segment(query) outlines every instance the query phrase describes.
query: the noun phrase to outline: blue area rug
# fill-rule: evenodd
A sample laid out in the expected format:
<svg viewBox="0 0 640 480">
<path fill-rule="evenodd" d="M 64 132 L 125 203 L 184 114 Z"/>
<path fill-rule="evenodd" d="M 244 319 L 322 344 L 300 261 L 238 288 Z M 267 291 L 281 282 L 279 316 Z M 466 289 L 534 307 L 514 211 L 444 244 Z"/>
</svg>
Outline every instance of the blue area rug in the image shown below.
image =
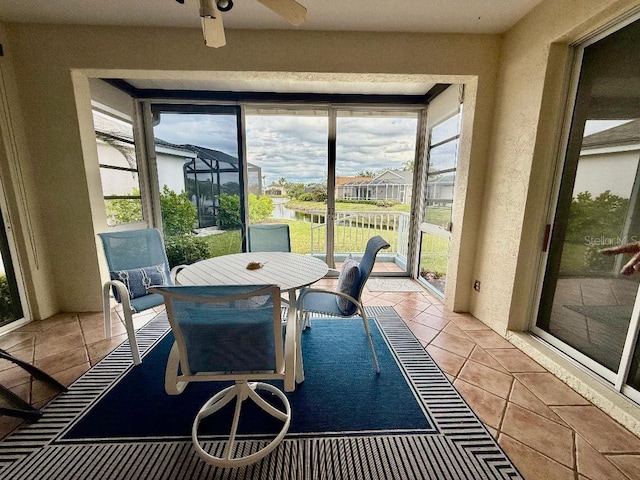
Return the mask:
<svg viewBox="0 0 640 480">
<path fill-rule="evenodd" d="M 212 384 L 191 385 L 181 396 L 169 397 L 163 390 L 164 367 L 171 341 L 166 316 L 160 315 L 135 334 L 144 359 L 141 366 L 133 367 L 128 341 L 121 345 L 46 407 L 40 421 L 22 426 L 0 444 L 0 476 L 3 480 L 80 479 L 139 479 L 178 480 L 220 478 L 251 479 L 522 479 L 518 471 L 391 306 L 367 308 L 382 372 L 376 377 L 360 321 L 314 321 L 313 329 L 303 334 L 306 381 L 289 395 L 293 411 L 292 426 L 282 443 L 269 455 L 255 464 L 235 469 L 217 469 L 203 462 L 196 454 L 188 433 L 197 409 L 221 386 Z M 241 442 L 251 452 L 265 444 L 259 433 L 269 428 L 265 421 L 250 421 L 246 433 L 256 432 Z M 220 448 L 213 429 L 213 435 L 206 448 Z"/>
<path fill-rule="evenodd" d="M 435 432 L 433 424 L 404 375 L 373 320 L 370 326 L 382 373 L 376 376 L 361 319 L 315 319 L 312 327 L 302 334 L 305 381 L 293 392 L 287 393 L 292 409 L 292 419 L 289 434 L 299 434 L 338 432 L 410 431 Z M 168 396 L 164 390 L 164 372 L 174 335 L 170 332 L 145 357 L 141 365 L 132 369 L 65 435 L 64 439 L 93 438 L 157 437 L 189 437 L 193 420 L 199 409 L 209 398 L 230 383 L 191 383 L 180 396 Z M 248 402 L 240 427 L 240 433 L 253 434 L 278 432 L 281 425 Z M 200 432 L 205 435 L 223 434 L 230 425 L 233 413 L 233 403 L 218 415 L 203 423 Z M 282 381 L 272 383 L 283 390 Z"/>
</svg>

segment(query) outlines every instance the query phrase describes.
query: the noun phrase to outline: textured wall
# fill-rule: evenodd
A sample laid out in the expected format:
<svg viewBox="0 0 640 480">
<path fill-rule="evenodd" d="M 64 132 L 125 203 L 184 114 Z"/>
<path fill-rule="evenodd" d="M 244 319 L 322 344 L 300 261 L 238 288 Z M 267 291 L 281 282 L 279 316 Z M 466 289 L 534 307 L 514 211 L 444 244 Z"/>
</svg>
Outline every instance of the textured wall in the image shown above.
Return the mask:
<svg viewBox="0 0 640 480">
<path fill-rule="evenodd" d="M 554 173 L 559 134 L 563 115 L 564 90 L 568 72 L 569 45 L 637 5 L 639 1 L 546 0 L 531 12 L 504 36 L 485 189 L 483 215 L 481 221 L 478 250 L 475 260 L 474 277 L 482 280 L 482 292 L 472 294 L 470 312 L 502 334 L 509 328 L 519 330 L 526 329 L 531 319 L 530 311 L 534 304 L 544 227 Z"/>
<path fill-rule="evenodd" d="M 221 49 L 205 48 L 198 29 L 131 28 L 11 24 L 7 26 L 6 50 L 12 51 L 19 87 L 19 103 L 25 116 L 25 131 L 29 132 L 29 147 L 33 160 L 33 195 L 42 200 L 42 212 L 38 220 L 43 227 L 44 241 L 49 249 L 54 281 L 41 281 L 38 286 L 43 317 L 61 311 L 94 311 L 100 308 L 100 259 L 95 212 L 99 211 L 99 175 L 90 119 L 89 77 L 122 77 L 205 78 L 213 71 L 262 72 L 297 72 L 296 78 L 306 78 L 309 72 L 317 72 L 329 79 L 350 73 L 352 79 L 381 81 L 380 74 L 393 74 L 395 80 L 418 75 L 425 81 L 471 82 L 470 93 L 477 96 L 478 109 L 469 117 L 475 122 L 466 127 L 466 145 L 473 145 L 465 162 L 469 172 L 476 166 L 476 177 L 470 179 L 470 188 L 482 189 L 494 86 L 500 45 L 499 36 L 273 31 L 227 31 L 228 45 Z M 456 248 L 467 255 L 474 250 L 475 232 L 468 232 L 465 237 L 458 235 Z M 479 194 L 465 212 L 472 220 L 468 225 L 476 225 L 480 209 Z M 472 262 L 466 261 L 463 273 L 470 277 Z"/>
</svg>

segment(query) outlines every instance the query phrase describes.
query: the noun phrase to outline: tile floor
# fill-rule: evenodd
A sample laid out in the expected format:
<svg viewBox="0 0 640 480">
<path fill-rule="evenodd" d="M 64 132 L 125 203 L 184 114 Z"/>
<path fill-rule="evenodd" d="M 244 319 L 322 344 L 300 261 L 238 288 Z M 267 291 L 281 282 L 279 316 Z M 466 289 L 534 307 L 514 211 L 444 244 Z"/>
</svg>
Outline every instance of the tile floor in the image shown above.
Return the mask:
<svg viewBox="0 0 640 480">
<path fill-rule="evenodd" d="M 632 434 L 553 376 L 471 315 L 447 312 L 438 298 L 427 292 L 379 292 L 366 289 L 363 298 L 366 305 L 393 306 L 508 454 L 526 479 L 583 480 L 640 479 L 640 439 Z M 70 384 L 127 337 L 114 311 L 112 315 L 115 337 L 104 339 L 101 314 L 59 314 L 45 321 L 33 322 L 0 338 L 0 347 L 29 362 L 33 362 L 65 384 Z M 0 382 L 28 401 L 42 407 L 58 393 L 32 379 L 20 369 L 5 362 L 0 364 Z M 5 436 L 22 422 L 18 419 L 0 415 L 0 438 Z M 136 316 L 137 328 L 151 319 L 158 312 L 149 312 Z M 318 283 L 328 287 L 335 285 L 335 280 L 326 279 Z"/>
</svg>

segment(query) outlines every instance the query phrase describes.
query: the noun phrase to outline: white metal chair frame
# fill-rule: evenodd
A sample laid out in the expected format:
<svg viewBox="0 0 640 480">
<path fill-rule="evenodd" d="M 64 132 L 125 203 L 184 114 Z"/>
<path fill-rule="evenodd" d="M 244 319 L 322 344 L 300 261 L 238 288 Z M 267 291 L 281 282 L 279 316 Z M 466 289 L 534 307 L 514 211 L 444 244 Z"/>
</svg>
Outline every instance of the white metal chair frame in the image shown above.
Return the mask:
<svg viewBox="0 0 640 480">
<path fill-rule="evenodd" d="M 366 314 L 362 303 L 351 296 L 342 292 L 323 289 L 309 288 L 302 293 L 298 299 L 298 311 L 297 313 L 299 317 L 297 321 L 299 327 L 303 330 L 308 327 L 311 327 L 310 312 L 303 309 L 304 302 L 304 298 L 307 294 L 315 292 L 318 293 L 329 293 L 346 299 L 356 305 L 356 311 L 362 319 L 365 332 L 369 344 L 376 373 L 379 374 L 380 370 L 379 363 L 375 351 Z M 351 317 L 356 315 L 354 313 Z"/>
<path fill-rule="evenodd" d="M 124 320 L 123 322 L 125 326 L 132 353 L 134 365 L 140 365 L 141 359 L 137 342 L 133 320 L 134 311 L 130 303 L 129 292 L 124 283 L 118 280 L 109 280 L 103 284 L 103 303 L 104 329 L 106 338 L 111 338 L 112 334 L 111 315 L 111 298 L 112 288 L 116 289 L 121 300 L 120 303 L 122 305 Z M 177 266 L 170 270 L 170 277 L 173 283 L 177 283 L 177 273 L 185 266 Z"/>
<path fill-rule="evenodd" d="M 123 311 L 124 323 L 132 353 L 134 365 L 138 365 L 142 362 L 135 334 L 135 330 L 133 322 L 133 314 L 138 312 L 133 309 L 130 300 L 129 292 L 125 284 L 118 280 L 110 279 L 104 283 L 102 292 L 103 304 L 104 330 L 106 338 L 111 338 L 112 334 L 111 315 L 111 296 L 113 288 L 117 291 Z M 169 276 L 173 283 L 177 283 L 177 275 L 180 270 L 184 268 L 183 264 L 170 269 Z M 156 230 L 159 241 L 164 252 L 164 246 L 160 232 L 156 229 L 144 229 L 147 230 Z M 164 263 L 168 266 L 168 261 L 165 253 L 164 258 Z M 103 233 L 98 235 L 102 237 Z"/>
<path fill-rule="evenodd" d="M 349 318 L 359 314 L 362 319 L 365 332 L 370 348 L 376 373 L 380 374 L 380 369 L 371 334 L 366 314 L 361 300 L 362 292 L 373 268 L 378 252 L 382 249 L 389 248 L 390 244 L 380 236 L 374 236 L 368 240 L 366 248 L 363 256 L 358 267 L 360 271 L 360 275 L 357 285 L 357 299 L 350 295 L 336 290 L 332 290 L 315 288 L 307 288 L 302 291 L 297 301 L 297 321 L 300 332 L 306 328 L 311 326 L 310 316 L 310 312 L 332 315 L 336 315 L 343 318 Z M 356 308 L 351 312 L 345 313 L 338 310 L 329 311 L 309 309 L 305 308 L 305 297 L 310 294 L 317 294 L 328 295 L 349 300 Z"/>
<path fill-rule="evenodd" d="M 198 412 L 192 426 L 192 440 L 198 455 L 209 464 L 222 467 L 237 467 L 252 463 L 264 457 L 279 445 L 289 429 L 291 417 L 291 408 L 287 397 L 276 386 L 254 380 L 278 379 L 293 383 L 295 375 L 295 356 L 296 322 L 288 322 L 283 341 L 280 296 L 280 288 L 274 285 L 268 285 L 247 294 L 221 297 L 195 297 L 178 293 L 181 287 L 152 288 L 150 291 L 164 295 L 167 312 L 175 340 L 170 352 L 165 373 L 165 390 L 170 395 L 180 394 L 190 382 L 221 381 L 235 380 L 235 384 L 222 390 L 205 403 Z M 269 293 L 273 300 L 273 317 L 276 369 L 272 372 L 200 372 L 193 374 L 190 369 L 184 337 L 174 315 L 173 299 L 177 299 L 199 303 L 218 303 L 245 299 Z M 233 457 L 235 442 L 242 404 L 247 399 L 253 400 L 262 410 L 283 422 L 282 429 L 270 443 L 261 449 L 247 456 Z M 231 430 L 221 457 L 214 455 L 204 450 L 198 438 L 198 428 L 201 421 L 235 400 L 236 405 Z M 284 407 L 284 411 L 275 408 L 257 394 L 257 390 L 267 391 L 280 399 Z"/>
</svg>

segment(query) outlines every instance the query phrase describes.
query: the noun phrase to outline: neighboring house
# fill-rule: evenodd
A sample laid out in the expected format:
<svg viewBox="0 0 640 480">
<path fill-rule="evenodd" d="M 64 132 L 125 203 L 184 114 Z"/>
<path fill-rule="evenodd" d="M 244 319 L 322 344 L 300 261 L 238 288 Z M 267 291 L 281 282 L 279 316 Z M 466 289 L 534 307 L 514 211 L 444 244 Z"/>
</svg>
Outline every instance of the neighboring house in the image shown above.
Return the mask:
<svg viewBox="0 0 640 480">
<path fill-rule="evenodd" d="M 594 197 L 607 190 L 614 194 L 624 198 L 630 198 L 637 177 L 638 165 L 640 158 L 640 120 L 634 120 L 621 125 L 590 135 L 584 138 L 579 160 L 574 187 L 574 194 L 587 191 Z"/>
<path fill-rule="evenodd" d="M 448 206 L 452 204 L 454 196 L 455 178 L 455 172 L 451 172 L 433 176 L 430 176 L 427 185 L 427 190 L 426 201 L 429 206 Z"/>
<path fill-rule="evenodd" d="M 266 195 L 275 196 L 286 196 L 286 189 L 281 185 L 272 183 L 272 184 L 267 187 L 266 188 L 264 192 Z"/>
<path fill-rule="evenodd" d="M 374 177 L 341 177 L 340 183 L 337 182 L 336 194 L 336 198 L 355 200 L 392 200 L 401 203 L 409 204 L 411 202 L 413 175 L 412 171 L 394 170 L 388 170 Z"/>
<path fill-rule="evenodd" d="M 372 180 L 372 177 L 359 176 L 355 177 L 336 177 L 336 199 L 362 199 L 366 198 L 366 184 Z"/>
<path fill-rule="evenodd" d="M 238 172 L 238 159 L 223 152 L 194 145 L 177 145 L 155 138 L 155 146 L 158 183 L 161 191 L 165 185 L 171 190 L 178 193 L 185 192 L 198 211 L 198 227 L 215 226 L 218 203 L 217 197 L 219 193 L 239 193 L 238 183 L 228 184 L 226 174 L 230 172 Z M 107 124 L 106 120 L 98 118 L 96 122 L 96 138 L 103 190 L 104 196 L 128 196 L 138 189 L 138 177 L 133 137 L 115 123 Z M 249 164 L 249 192 L 260 195 L 262 191 L 260 167 Z M 237 173 L 232 177 L 237 180 Z"/>
</svg>

